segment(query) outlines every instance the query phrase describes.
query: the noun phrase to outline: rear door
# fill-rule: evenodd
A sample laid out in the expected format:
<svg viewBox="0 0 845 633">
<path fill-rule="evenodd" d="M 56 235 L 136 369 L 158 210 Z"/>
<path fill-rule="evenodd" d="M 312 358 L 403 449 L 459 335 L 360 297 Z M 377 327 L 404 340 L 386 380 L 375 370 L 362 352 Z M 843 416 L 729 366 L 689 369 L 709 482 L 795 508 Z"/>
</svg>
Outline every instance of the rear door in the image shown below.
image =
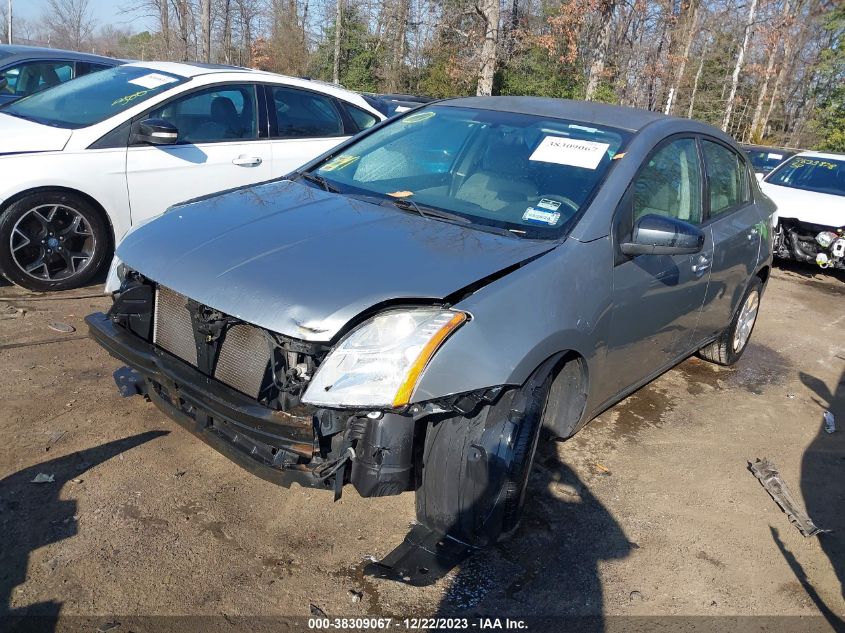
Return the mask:
<svg viewBox="0 0 845 633">
<path fill-rule="evenodd" d="M 273 177 L 283 176 L 332 148 L 353 134 L 354 130 L 349 129 L 351 121 L 342 111 L 339 102 L 329 95 L 296 87 L 277 85 L 267 85 L 269 120 L 272 140 L 273 166 Z"/>
<path fill-rule="evenodd" d="M 151 118 L 163 119 L 175 125 L 179 132 L 177 144 L 155 146 L 131 141 L 127 151 L 126 172 L 133 224 L 161 213 L 173 204 L 207 194 L 271 179 L 272 148 L 264 126 L 258 123 L 266 119 L 260 115 L 257 86 L 253 84 L 227 84 L 200 89 L 179 96 L 148 112 L 133 123 L 136 127 L 141 120 Z"/>
<path fill-rule="evenodd" d="M 701 162 L 695 137 L 679 136 L 662 141 L 644 163 L 617 211 L 614 227 L 613 310 L 607 355 L 609 374 L 607 398 L 639 382 L 675 361 L 695 331 L 708 286 L 710 261 L 713 253 L 713 243 L 709 231 L 705 231 L 706 240 L 702 252 L 692 255 L 641 255 L 629 257 L 622 254 L 618 245 L 629 240 L 634 221 L 646 214 L 665 215 L 700 226 L 703 218 L 703 179 Z"/>
<path fill-rule="evenodd" d="M 704 137 L 700 142 L 706 170 L 706 225 L 712 232 L 714 243 L 714 253 L 710 283 L 697 335 L 698 342 L 703 342 L 721 332 L 730 322 L 747 287 L 750 277 L 754 274 L 761 244 L 761 232 L 767 229 L 762 212 L 754 204 L 751 192 L 749 171 L 745 159 L 728 146 L 714 139 Z"/>
</svg>

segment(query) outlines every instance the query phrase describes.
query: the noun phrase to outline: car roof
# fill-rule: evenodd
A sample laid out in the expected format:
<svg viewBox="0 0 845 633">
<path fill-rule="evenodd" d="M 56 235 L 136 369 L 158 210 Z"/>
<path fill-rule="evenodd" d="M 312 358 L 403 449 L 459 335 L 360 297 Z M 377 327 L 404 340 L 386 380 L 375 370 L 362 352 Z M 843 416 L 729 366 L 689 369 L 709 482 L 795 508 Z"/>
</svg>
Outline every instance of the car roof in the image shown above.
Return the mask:
<svg viewBox="0 0 845 633">
<path fill-rule="evenodd" d="M 88 53 L 41 47 L 18 45 L 0 45 L 0 58 L 5 62 L 14 60 L 14 58 L 27 59 L 42 59 L 58 58 L 76 61 L 93 61 L 117 64 L 120 60 L 104 56 Z"/>
<path fill-rule="evenodd" d="M 683 120 L 655 112 L 623 106 L 612 105 L 590 101 L 581 101 L 542 97 L 501 96 L 491 97 L 467 97 L 451 99 L 436 102 L 440 105 L 459 107 L 468 107 L 533 115 L 570 120 L 598 125 L 618 128 L 634 132 L 638 131 L 653 121 L 668 119 Z"/>
<path fill-rule="evenodd" d="M 841 160 L 845 160 L 845 154 L 839 153 L 826 152 L 816 151 L 803 151 L 796 155 L 799 157 L 808 157 L 826 159 Z"/>
</svg>

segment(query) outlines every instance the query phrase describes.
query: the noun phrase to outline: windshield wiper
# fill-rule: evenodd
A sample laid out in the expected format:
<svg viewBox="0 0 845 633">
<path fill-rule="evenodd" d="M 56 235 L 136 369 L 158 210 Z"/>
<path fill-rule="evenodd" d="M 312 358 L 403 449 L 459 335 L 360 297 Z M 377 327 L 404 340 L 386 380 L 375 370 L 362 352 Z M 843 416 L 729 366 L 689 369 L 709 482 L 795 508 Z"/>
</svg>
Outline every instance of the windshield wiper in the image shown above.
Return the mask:
<svg viewBox="0 0 845 633">
<path fill-rule="evenodd" d="M 404 211 L 413 211 L 425 218 L 429 219 L 433 218 L 446 220 L 464 224 L 468 224 L 472 223 L 469 219 L 463 216 L 446 212 L 436 208 L 425 205 L 421 205 L 409 199 L 392 199 L 388 201 Z"/>
<path fill-rule="evenodd" d="M 316 184 L 322 187 L 327 192 L 337 193 L 340 191 L 328 182 L 325 178 L 317 174 L 309 172 L 300 172 L 300 177 L 308 181 Z"/>
</svg>

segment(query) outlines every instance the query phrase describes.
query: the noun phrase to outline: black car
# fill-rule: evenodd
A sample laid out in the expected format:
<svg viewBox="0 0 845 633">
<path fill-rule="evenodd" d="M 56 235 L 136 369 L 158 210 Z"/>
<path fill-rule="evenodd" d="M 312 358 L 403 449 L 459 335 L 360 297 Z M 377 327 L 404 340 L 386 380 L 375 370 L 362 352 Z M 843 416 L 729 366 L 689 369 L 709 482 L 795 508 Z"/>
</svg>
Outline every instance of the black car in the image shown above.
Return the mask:
<svg viewBox="0 0 845 633">
<path fill-rule="evenodd" d="M 798 150 L 792 150 L 767 146 L 747 145 L 743 144 L 741 147 L 746 154 L 753 167 L 755 173 L 760 177 L 764 176 L 772 171 L 779 165 L 796 154 Z"/>
<path fill-rule="evenodd" d="M 15 45 L 0 45 L 0 106 L 39 91 L 59 84 L 74 78 L 121 64 L 121 60 L 90 54 L 54 49 Z"/>
</svg>

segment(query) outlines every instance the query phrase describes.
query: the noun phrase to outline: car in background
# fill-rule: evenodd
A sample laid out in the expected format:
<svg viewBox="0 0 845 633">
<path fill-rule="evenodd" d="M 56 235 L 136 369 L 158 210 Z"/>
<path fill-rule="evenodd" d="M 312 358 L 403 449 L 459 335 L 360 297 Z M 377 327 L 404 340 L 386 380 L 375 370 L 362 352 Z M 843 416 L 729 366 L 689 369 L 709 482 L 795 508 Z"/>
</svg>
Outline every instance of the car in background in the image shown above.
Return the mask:
<svg viewBox="0 0 845 633">
<path fill-rule="evenodd" d="M 774 201 L 777 207 L 774 242 L 776 255 L 780 258 L 817 264 L 823 268 L 845 269 L 845 154 L 814 152 L 800 152 L 783 163 L 763 179 L 760 185 L 763 192 Z"/>
<path fill-rule="evenodd" d="M 796 150 L 791 150 L 773 147 L 741 144 L 740 146 L 746 154 L 753 167 L 755 174 L 758 179 L 762 178 L 773 170 L 785 160 L 796 154 Z"/>
<path fill-rule="evenodd" d="M 762 195 L 743 153 L 726 134 L 704 123 L 606 104 L 523 97 L 476 97 L 442 101 L 414 110 L 367 131 L 280 180 L 242 188 L 175 207 L 126 236 L 118 248 L 107 286 L 114 294 L 111 311 L 86 317 L 93 339 L 132 369 L 121 374 L 125 390 L 144 394 L 177 422 L 243 467 L 274 483 L 309 486 L 339 495 L 347 482 L 366 498 L 416 491 L 417 523 L 406 541 L 373 572 L 420 585 L 434 581 L 454 552 L 492 544 L 516 530 L 541 427 L 560 438 L 571 437 L 594 416 L 694 353 L 722 366 L 735 363 L 748 346 L 771 264 L 771 201 Z M 431 164 L 429 154 L 448 155 L 448 163 Z"/>
<path fill-rule="evenodd" d="M 130 227 L 159 214 L 176 202 L 282 176 L 385 117 L 356 93 L 333 86 L 242 68 L 162 62 L 125 64 L 74 80 L 9 104 L 0 110 L 0 270 L 14 284 L 38 291 L 73 288 L 87 282 L 110 260 L 112 249 Z"/>
<path fill-rule="evenodd" d="M 430 97 L 400 94 L 386 94 L 364 93 L 362 94 L 372 106 L 390 118 L 398 115 L 425 104 L 433 101 L 434 99 Z"/>
<path fill-rule="evenodd" d="M 38 47 L 14 45 L 0 45 L 0 106 L 78 77 L 124 63 L 119 60 L 92 54 Z"/>
</svg>

